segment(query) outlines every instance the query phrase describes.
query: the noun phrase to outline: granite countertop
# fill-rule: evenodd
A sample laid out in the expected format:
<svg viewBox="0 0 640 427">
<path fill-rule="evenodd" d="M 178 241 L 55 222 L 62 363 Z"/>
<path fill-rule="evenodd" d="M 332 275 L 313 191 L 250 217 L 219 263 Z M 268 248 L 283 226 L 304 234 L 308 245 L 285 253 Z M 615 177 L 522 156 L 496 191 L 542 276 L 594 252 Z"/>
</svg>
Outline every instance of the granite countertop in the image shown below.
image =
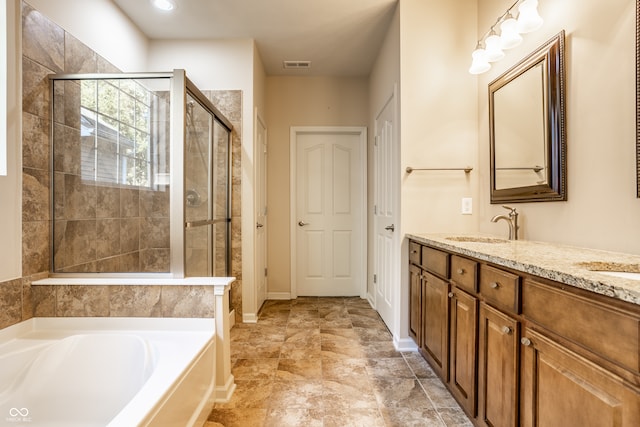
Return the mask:
<svg viewBox="0 0 640 427">
<path fill-rule="evenodd" d="M 610 276 L 592 270 L 607 271 L 625 271 L 640 274 L 640 256 L 636 255 L 568 246 L 557 244 L 522 240 L 511 241 L 494 236 L 478 234 L 471 235 L 451 234 L 421 234 L 406 234 L 409 239 L 454 253 L 468 256 L 512 269 L 632 303 L 640 306 L 640 280 Z M 480 242 L 476 240 L 482 240 L 487 242 Z"/>
</svg>

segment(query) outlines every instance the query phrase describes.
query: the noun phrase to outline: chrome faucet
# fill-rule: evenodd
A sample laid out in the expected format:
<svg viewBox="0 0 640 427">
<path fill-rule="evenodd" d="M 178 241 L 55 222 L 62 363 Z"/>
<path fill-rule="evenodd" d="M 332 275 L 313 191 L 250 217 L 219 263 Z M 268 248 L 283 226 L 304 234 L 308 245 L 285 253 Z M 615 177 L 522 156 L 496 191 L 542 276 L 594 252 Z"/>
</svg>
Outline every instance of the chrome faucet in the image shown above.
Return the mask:
<svg viewBox="0 0 640 427">
<path fill-rule="evenodd" d="M 518 214 L 515 208 L 512 208 L 508 206 L 504 206 L 502 207 L 510 211 L 508 215 L 496 215 L 490 220 L 497 223 L 497 221 L 502 219 L 508 222 L 509 228 L 509 240 L 518 240 Z"/>
</svg>

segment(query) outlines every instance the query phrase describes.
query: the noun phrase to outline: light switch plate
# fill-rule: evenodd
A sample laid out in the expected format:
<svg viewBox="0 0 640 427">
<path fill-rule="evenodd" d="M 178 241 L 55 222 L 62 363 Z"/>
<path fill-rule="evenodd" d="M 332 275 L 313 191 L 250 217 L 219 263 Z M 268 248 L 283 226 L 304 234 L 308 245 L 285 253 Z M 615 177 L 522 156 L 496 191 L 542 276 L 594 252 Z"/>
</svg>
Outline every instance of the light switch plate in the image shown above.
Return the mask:
<svg viewBox="0 0 640 427">
<path fill-rule="evenodd" d="M 462 198 L 461 209 L 461 213 L 464 215 L 471 215 L 472 213 L 472 198 Z"/>
</svg>

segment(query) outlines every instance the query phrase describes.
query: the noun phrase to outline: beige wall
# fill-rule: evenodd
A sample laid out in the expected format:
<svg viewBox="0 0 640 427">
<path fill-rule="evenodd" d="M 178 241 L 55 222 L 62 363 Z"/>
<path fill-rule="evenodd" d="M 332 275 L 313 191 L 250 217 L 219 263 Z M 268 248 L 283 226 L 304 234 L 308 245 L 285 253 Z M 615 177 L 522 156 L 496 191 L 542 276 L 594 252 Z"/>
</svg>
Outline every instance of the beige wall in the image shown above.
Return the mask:
<svg viewBox="0 0 640 427">
<path fill-rule="evenodd" d="M 290 214 L 289 192 L 290 186 L 289 150 L 290 126 L 367 126 L 368 118 L 368 83 L 366 78 L 294 77 L 283 77 L 273 76 L 266 79 L 266 118 L 268 126 L 269 149 L 268 158 L 268 213 L 269 219 L 268 242 L 268 251 L 270 255 L 268 261 L 268 294 L 280 296 L 288 295 L 290 291 Z"/>
<path fill-rule="evenodd" d="M 105 59 L 124 72 L 138 72 L 147 71 L 148 39 L 123 13 L 112 1 L 108 0 L 27 0 L 27 3 L 80 40 L 91 49 L 97 52 Z"/>
<path fill-rule="evenodd" d="M 549 0 L 540 2 L 539 10 L 546 23 L 536 32 L 524 35 L 525 41 L 520 47 L 508 52 L 506 57 L 478 79 L 479 126 L 478 137 L 479 163 L 481 168 L 479 226 L 480 231 L 506 236 L 507 231 L 504 224 L 493 224 L 488 220 L 495 214 L 503 211 L 500 205 L 489 205 L 489 158 L 487 92 L 488 83 L 561 30 L 566 30 L 568 174 L 568 202 L 526 203 L 515 205 L 520 213 L 522 238 L 640 254 L 640 200 L 635 197 L 635 29 L 635 2 L 631 0 Z M 479 0 L 478 32 L 484 32 L 493 20 L 504 11 L 504 2 L 496 0 Z"/>
<path fill-rule="evenodd" d="M 401 164 L 402 172 L 408 166 L 416 168 L 448 168 L 472 166 L 474 170 L 468 175 L 461 171 L 417 171 L 409 175 L 403 172 L 401 199 L 402 209 L 402 232 L 468 232 L 477 230 L 477 215 L 461 215 L 461 198 L 472 197 L 477 209 L 478 199 L 476 190 L 478 177 L 477 152 L 477 121 L 476 78 L 467 72 L 469 55 L 475 44 L 476 13 L 475 1 L 404 0 L 400 2 L 401 52 L 401 85 L 402 143 Z"/>
</svg>

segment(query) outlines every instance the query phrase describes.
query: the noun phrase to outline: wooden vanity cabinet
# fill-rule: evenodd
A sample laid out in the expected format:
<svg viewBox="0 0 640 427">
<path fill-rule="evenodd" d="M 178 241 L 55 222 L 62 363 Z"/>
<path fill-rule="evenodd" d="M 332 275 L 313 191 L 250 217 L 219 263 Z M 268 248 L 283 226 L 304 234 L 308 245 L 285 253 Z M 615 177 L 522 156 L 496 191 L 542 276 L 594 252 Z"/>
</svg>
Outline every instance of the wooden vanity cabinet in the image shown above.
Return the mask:
<svg viewBox="0 0 640 427">
<path fill-rule="evenodd" d="M 478 315 L 478 299 L 457 287 L 453 287 L 448 295 L 450 300 L 449 317 L 449 383 L 451 392 L 470 415 L 476 416 L 476 392 L 477 384 L 476 380 Z"/>
<path fill-rule="evenodd" d="M 420 349 L 422 354 L 430 363 L 435 372 L 446 381 L 448 377 L 448 362 L 449 346 L 448 331 L 449 283 L 427 272 L 423 273 L 422 298 L 422 338 Z"/>
<path fill-rule="evenodd" d="M 622 379 L 542 334 L 525 328 L 522 340 L 522 368 L 521 372 L 522 390 L 522 404 L 521 425 L 525 427 L 537 426 L 541 427 L 554 425 L 570 427 L 636 427 L 640 425 L 640 396 L 637 391 L 626 385 Z"/>
<path fill-rule="evenodd" d="M 519 321 L 483 302 L 481 302 L 479 312 L 478 375 L 478 423 L 483 426 L 500 427 L 518 426 L 519 388 L 518 378 L 519 358 Z"/>
<path fill-rule="evenodd" d="M 636 305 L 507 268 L 412 241 L 410 245 L 410 310 L 409 328 L 423 356 L 441 378 L 476 426 L 507 427 L 588 426 L 621 427 L 640 426 L 640 308 Z"/>
<path fill-rule="evenodd" d="M 422 319 L 422 272 L 421 268 L 415 265 L 411 264 L 409 268 L 409 280 L 410 284 L 409 295 L 409 335 L 419 347 L 422 343 L 422 329 L 421 325 Z"/>
</svg>

